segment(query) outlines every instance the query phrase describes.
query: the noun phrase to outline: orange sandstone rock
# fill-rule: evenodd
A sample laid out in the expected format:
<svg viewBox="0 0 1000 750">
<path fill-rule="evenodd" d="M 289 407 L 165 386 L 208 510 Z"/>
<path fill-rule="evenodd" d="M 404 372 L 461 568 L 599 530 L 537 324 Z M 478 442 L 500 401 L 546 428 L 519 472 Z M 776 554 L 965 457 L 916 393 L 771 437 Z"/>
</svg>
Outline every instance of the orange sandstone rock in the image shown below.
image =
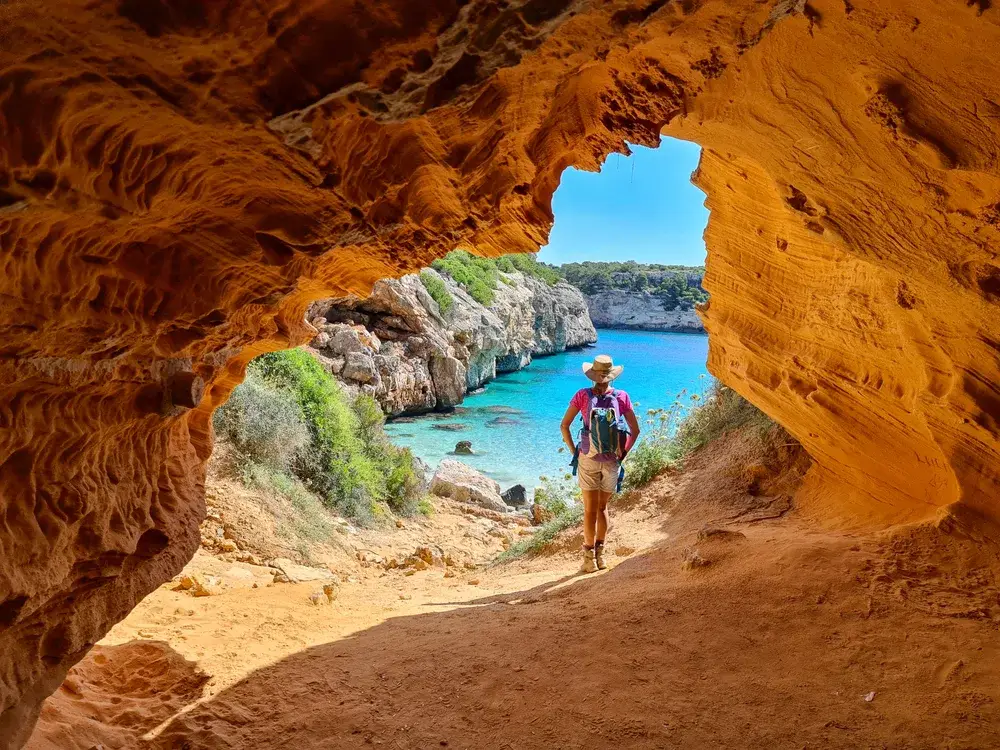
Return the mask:
<svg viewBox="0 0 1000 750">
<path fill-rule="evenodd" d="M 211 417 L 258 353 L 308 340 L 305 307 L 317 297 L 365 293 L 377 278 L 413 271 L 459 245 L 487 254 L 536 249 L 548 236 L 551 196 L 566 166 L 596 169 L 606 153 L 657 143 L 661 129 L 707 147 L 695 180 L 708 194 L 710 369 L 789 428 L 816 459 L 800 503 L 827 519 L 918 520 L 950 505 L 952 525 L 994 539 L 1000 465 L 1000 258 L 1000 80 L 995 74 L 1000 12 L 988 3 L 851 0 L 471 0 L 220 0 L 121 0 L 117 3 L 53 0 L 47 3 L 9 2 L 0 9 L 0 735 L 0 747 L 16 747 L 26 738 L 41 703 L 80 656 L 151 589 L 176 574 L 198 545 Z"/>
</svg>

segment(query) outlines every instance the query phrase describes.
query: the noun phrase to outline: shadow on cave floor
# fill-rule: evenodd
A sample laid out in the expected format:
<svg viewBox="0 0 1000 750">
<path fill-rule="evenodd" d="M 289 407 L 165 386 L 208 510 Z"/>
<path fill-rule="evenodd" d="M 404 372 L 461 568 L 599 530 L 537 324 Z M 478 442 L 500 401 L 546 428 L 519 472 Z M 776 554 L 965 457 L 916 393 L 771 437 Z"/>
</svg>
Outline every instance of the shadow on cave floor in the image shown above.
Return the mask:
<svg viewBox="0 0 1000 750">
<path fill-rule="evenodd" d="M 37 750 L 58 749 L 73 747 L 117 748 L 134 747 L 136 737 L 153 729 L 199 698 L 209 677 L 200 670 L 195 662 L 187 660 L 166 642 L 154 640 L 135 640 L 119 645 L 96 645 L 86 658 L 73 668 L 61 686 L 44 704 L 39 723 L 27 747 Z"/>
<path fill-rule="evenodd" d="M 395 618 L 341 640 L 304 650 L 261 670 L 174 720 L 147 746 L 158 748 L 580 748 L 600 745 L 635 748 L 692 747 L 979 747 L 992 745 L 1000 717 L 1000 645 L 995 608 L 996 581 L 983 582 L 984 561 L 970 558 L 969 550 L 928 527 L 895 537 L 849 537 L 805 529 L 793 518 L 742 527 L 742 532 L 701 544 L 702 566 L 685 565 L 677 544 L 667 543 L 595 577 L 562 588 L 472 608 Z M 934 557 L 934 570 L 925 565 L 924 552 Z"/>
<path fill-rule="evenodd" d="M 510 604 L 533 603 L 544 594 L 558 590 L 568 585 L 572 585 L 589 580 L 582 574 L 568 574 L 520 591 L 505 592 L 470 600 L 443 602 L 427 602 L 424 606 L 462 606 L 466 607 L 483 606 L 493 604 Z"/>
</svg>

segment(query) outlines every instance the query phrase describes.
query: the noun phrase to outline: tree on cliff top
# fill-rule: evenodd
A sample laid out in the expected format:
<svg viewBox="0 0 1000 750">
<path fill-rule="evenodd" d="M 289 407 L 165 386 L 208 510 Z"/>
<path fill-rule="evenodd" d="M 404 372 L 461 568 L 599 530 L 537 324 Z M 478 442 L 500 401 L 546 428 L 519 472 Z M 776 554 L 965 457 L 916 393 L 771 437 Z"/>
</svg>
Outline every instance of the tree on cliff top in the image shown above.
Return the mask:
<svg viewBox="0 0 1000 750">
<path fill-rule="evenodd" d="M 565 264 L 558 268 L 568 281 L 586 294 L 591 295 L 610 290 L 620 290 L 636 292 L 649 292 L 661 299 L 665 309 L 672 310 L 679 308 L 688 309 L 708 299 L 708 294 L 701 285 L 705 267 L 694 267 L 654 264 L 639 264 L 634 261 L 614 262 L 588 262 Z"/>
</svg>

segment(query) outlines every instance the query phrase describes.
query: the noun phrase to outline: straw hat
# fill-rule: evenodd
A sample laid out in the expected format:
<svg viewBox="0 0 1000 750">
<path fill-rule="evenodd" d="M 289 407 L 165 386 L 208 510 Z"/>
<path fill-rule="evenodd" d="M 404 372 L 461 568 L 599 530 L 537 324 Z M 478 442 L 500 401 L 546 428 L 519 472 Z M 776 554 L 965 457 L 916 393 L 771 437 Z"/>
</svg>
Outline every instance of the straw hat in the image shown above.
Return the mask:
<svg viewBox="0 0 1000 750">
<path fill-rule="evenodd" d="M 603 383 L 608 383 L 612 381 L 620 375 L 625 367 L 621 366 L 615 366 L 611 357 L 607 355 L 598 355 L 593 362 L 585 362 L 582 367 L 585 375 L 594 382 Z"/>
</svg>

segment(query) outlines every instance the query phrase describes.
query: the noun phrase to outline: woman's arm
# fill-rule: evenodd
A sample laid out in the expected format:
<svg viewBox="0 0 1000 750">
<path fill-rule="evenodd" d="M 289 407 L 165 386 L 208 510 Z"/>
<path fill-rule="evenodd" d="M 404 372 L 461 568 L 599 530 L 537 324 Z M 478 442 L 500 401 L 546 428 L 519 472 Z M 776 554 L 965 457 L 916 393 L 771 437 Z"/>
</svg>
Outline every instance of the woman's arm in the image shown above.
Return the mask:
<svg viewBox="0 0 1000 750">
<path fill-rule="evenodd" d="M 563 440 L 570 452 L 575 452 L 576 446 L 571 433 L 571 426 L 574 420 L 580 411 L 577 407 L 571 404 L 567 409 L 561 423 L 561 429 Z"/>
<path fill-rule="evenodd" d="M 638 438 L 641 431 L 640 426 L 634 411 L 628 411 L 624 416 L 631 432 L 626 442 L 625 452 L 622 458 L 624 459 L 634 446 Z"/>
</svg>

